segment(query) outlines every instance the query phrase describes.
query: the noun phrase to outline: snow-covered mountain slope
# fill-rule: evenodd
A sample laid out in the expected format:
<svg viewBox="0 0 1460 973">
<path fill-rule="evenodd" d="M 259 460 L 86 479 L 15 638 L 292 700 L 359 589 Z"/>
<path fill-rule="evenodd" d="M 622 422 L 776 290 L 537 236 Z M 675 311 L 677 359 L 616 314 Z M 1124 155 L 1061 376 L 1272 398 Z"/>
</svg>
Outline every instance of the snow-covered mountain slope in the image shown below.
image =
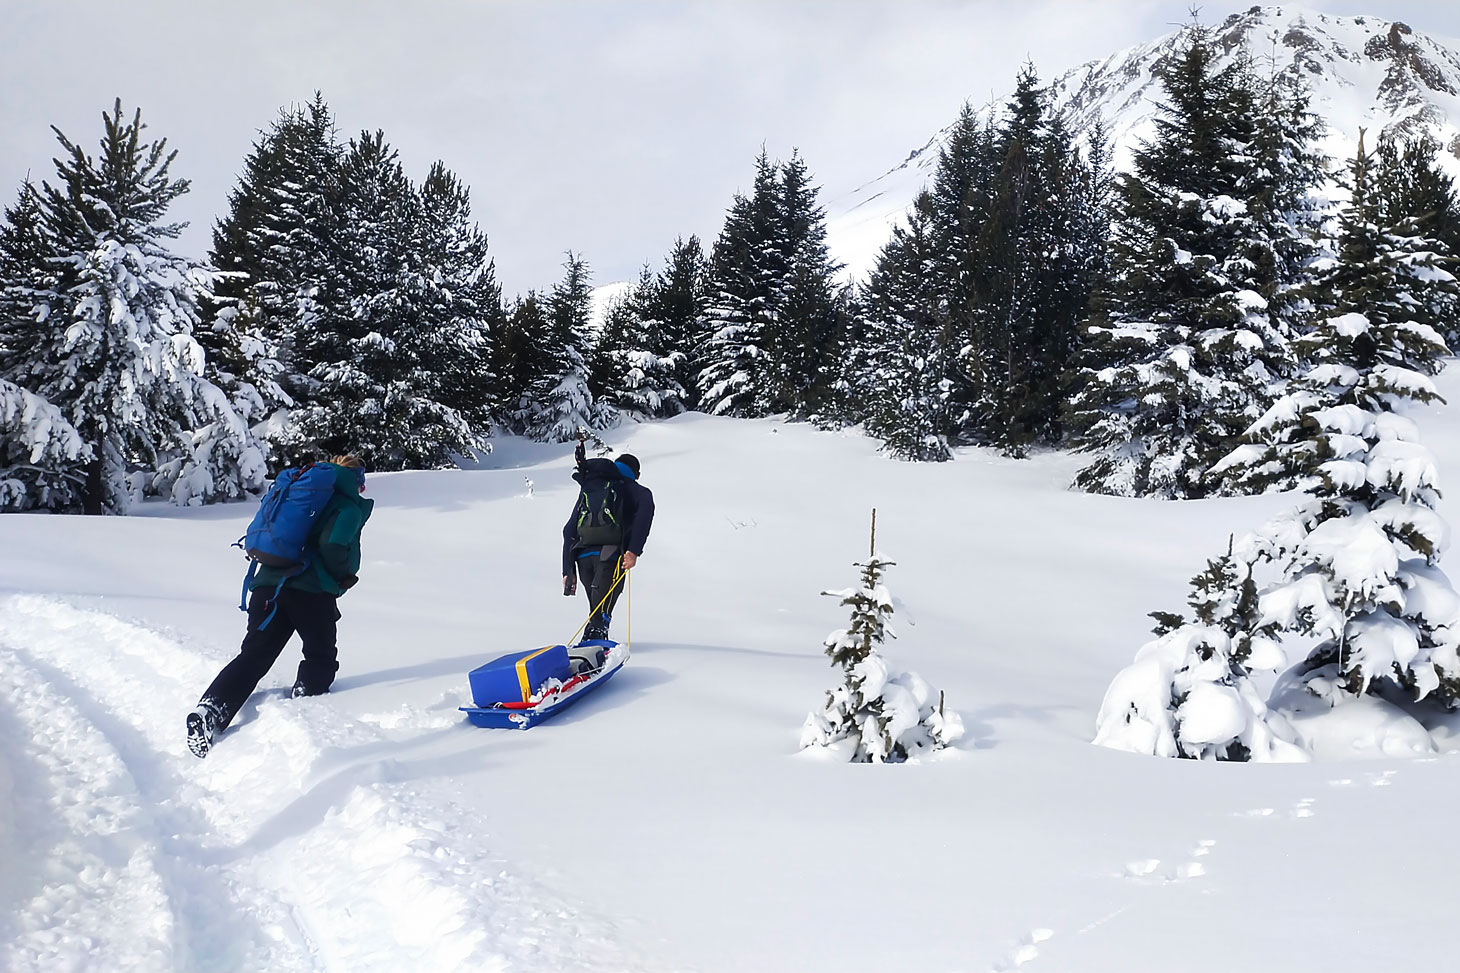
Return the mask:
<svg viewBox="0 0 1460 973">
<path fill-rule="evenodd" d="M 1313 109 L 1326 120 L 1329 130 L 1322 147 L 1340 164 L 1353 155 L 1360 128 L 1367 129 L 1369 145 L 1380 133 L 1409 135 L 1426 132 L 1439 139 L 1452 170 L 1460 176 L 1460 55 L 1455 46 L 1424 34 L 1422 24 L 1410 25 L 1370 16 L 1339 16 L 1287 5 L 1252 8 L 1229 16 L 1214 30 L 1225 63 L 1247 53 L 1259 68 L 1301 76 L 1313 91 Z M 1131 147 L 1151 134 L 1155 108 L 1164 95 L 1155 69 L 1181 49 L 1180 30 L 1156 40 L 1064 72 L 1049 84 L 1054 104 L 1078 132 L 1102 119 L 1113 142 L 1116 168 L 1128 167 Z M 847 264 L 848 272 L 860 276 L 870 270 L 890 228 L 935 172 L 939 153 L 949 129 L 942 130 L 889 171 L 844 196 L 827 200 L 829 241 L 836 257 Z"/>
<path fill-rule="evenodd" d="M 1051 452 L 1023 462 L 969 449 L 947 464 L 898 464 L 857 433 L 692 415 L 620 430 L 609 439 L 641 457 L 659 516 L 614 629 L 632 640 L 633 658 L 613 681 L 566 713 L 526 732 L 472 728 L 462 717 L 469 669 L 500 654 L 568 637 L 586 609 L 559 586 L 560 527 L 573 501 L 570 447 L 504 440 L 481 469 L 372 475 L 361 583 L 341 601 L 341 674 L 330 696 L 289 700 L 298 643 L 291 646 L 204 762 L 186 752 L 182 718 L 243 635 L 237 597 L 243 562 L 229 546 L 252 516 L 252 504 L 192 510 L 150 503 L 135 517 L 0 516 L 0 968 L 10 973 L 84 971 L 768 971 L 1146 971 L 1321 970 L 1325 973 L 1452 969 L 1452 889 L 1442 864 L 1460 854 L 1446 816 L 1460 799 L 1459 754 L 1386 758 L 1383 726 L 1345 761 L 1280 766 L 1216 765 L 1136 756 L 1090 745 L 1101 695 L 1149 634 L 1149 610 L 1182 608 L 1188 579 L 1237 532 L 1290 505 L 1282 495 L 1176 503 L 1084 495 L 1064 488 L 1078 459 Z M 822 590 L 854 584 L 874 504 L 898 637 L 883 654 L 942 688 L 969 736 L 920 766 L 851 766 L 796 753 L 802 723 L 834 681 L 820 641 L 848 617 Z M 1460 477 L 1458 406 L 1438 406 L 1419 416 L 1444 476 Z M 1460 370 L 1440 390 L 1460 399 Z M 1440 510 L 1455 520 L 1455 492 Z"/>
</svg>

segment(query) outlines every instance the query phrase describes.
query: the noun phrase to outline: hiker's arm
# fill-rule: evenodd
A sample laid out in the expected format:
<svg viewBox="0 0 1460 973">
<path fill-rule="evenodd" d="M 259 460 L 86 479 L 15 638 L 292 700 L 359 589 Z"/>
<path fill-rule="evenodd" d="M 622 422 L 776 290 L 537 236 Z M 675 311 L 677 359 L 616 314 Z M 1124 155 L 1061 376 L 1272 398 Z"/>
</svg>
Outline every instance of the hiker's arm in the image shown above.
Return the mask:
<svg viewBox="0 0 1460 973">
<path fill-rule="evenodd" d="M 575 574 L 574 549 L 577 540 L 576 525 L 576 507 L 570 515 L 563 529 L 562 567 L 564 577 Z"/>
<path fill-rule="evenodd" d="M 642 555 L 652 524 L 655 508 L 652 492 L 646 488 L 639 487 L 633 492 L 636 508 L 630 521 L 629 534 L 625 541 L 625 550 L 634 555 L 635 560 Z"/>
</svg>

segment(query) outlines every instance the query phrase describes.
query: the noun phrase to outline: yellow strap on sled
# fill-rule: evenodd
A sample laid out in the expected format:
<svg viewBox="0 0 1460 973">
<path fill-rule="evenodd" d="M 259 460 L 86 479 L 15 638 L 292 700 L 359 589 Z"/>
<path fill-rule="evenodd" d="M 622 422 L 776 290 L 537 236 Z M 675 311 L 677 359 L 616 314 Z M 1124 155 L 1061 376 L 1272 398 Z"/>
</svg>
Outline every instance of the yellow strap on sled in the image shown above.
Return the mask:
<svg viewBox="0 0 1460 973">
<path fill-rule="evenodd" d="M 546 646 L 530 653 L 517 661 L 516 668 L 522 695 L 522 701 L 527 703 L 530 699 L 533 691 L 527 670 L 527 665 L 529 661 L 557 646 Z"/>
</svg>

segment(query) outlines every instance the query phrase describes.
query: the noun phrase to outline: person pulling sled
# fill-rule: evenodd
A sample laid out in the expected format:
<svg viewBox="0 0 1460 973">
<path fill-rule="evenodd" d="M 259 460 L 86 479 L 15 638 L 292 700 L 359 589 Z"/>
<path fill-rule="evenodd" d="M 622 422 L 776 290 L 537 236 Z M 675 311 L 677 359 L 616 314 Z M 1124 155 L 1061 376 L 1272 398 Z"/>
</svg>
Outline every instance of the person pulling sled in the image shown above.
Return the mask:
<svg viewBox="0 0 1460 973">
<path fill-rule="evenodd" d="M 641 469 L 638 458 L 625 452 L 612 461 L 606 458 L 586 459 L 584 441 L 580 438 L 575 454 L 578 468 L 572 477 L 581 487 L 572 512 L 563 530 L 562 576 L 564 595 L 573 596 L 580 579 L 589 603 L 590 616 L 583 632 L 583 641 L 608 639 L 614 605 L 623 587 L 621 575 L 634 567 L 641 556 L 655 516 L 653 493 L 638 482 Z"/>
</svg>

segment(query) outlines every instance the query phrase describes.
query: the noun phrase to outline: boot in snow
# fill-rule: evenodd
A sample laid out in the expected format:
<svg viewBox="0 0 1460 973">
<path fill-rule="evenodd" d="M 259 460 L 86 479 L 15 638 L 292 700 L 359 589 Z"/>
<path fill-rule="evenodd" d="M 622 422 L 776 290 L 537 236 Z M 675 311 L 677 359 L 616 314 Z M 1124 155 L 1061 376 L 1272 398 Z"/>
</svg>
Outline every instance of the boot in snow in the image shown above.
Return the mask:
<svg viewBox="0 0 1460 973">
<path fill-rule="evenodd" d="M 226 726 L 226 715 L 221 706 L 211 699 L 204 697 L 186 719 L 188 748 L 196 757 L 205 758 L 212 746 L 214 736 Z"/>
</svg>

